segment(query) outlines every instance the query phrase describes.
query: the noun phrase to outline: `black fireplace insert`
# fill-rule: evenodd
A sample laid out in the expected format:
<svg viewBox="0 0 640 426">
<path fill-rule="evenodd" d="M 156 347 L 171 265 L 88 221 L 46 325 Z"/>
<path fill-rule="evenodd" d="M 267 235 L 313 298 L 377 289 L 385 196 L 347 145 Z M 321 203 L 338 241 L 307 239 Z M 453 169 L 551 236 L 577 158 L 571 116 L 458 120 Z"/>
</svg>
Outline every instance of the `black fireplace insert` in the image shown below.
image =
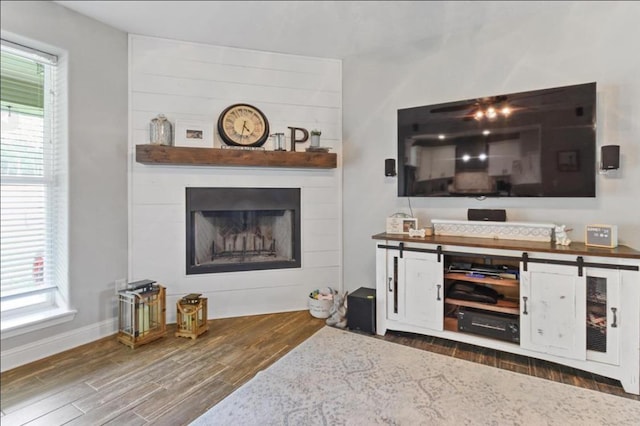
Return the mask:
<svg viewBox="0 0 640 426">
<path fill-rule="evenodd" d="M 299 268 L 301 264 L 301 251 L 300 188 L 195 188 L 186 188 L 186 275 L 208 273 L 290 268 Z"/>
</svg>

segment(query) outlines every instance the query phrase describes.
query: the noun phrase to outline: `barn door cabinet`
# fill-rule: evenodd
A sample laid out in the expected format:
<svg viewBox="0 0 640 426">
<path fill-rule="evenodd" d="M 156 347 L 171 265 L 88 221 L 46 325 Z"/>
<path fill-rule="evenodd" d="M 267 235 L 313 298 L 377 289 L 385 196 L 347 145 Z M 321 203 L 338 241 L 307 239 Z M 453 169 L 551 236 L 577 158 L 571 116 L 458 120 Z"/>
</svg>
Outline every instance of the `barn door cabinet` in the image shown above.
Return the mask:
<svg viewBox="0 0 640 426">
<path fill-rule="evenodd" d="M 521 322 L 521 346 L 532 351 L 541 352 L 579 360 L 592 360 L 619 365 L 619 343 L 620 317 L 624 314 L 620 309 L 620 291 L 621 271 L 597 268 L 584 268 L 583 274 L 579 274 L 576 267 L 539 264 L 529 266 L 522 274 L 521 295 L 522 299 Z"/>
<path fill-rule="evenodd" d="M 416 238 L 394 234 L 378 234 L 373 237 L 376 242 L 376 272 L 377 334 L 384 335 L 388 329 L 434 336 L 546 360 L 619 380 L 627 392 L 640 395 L 640 252 L 620 245 L 617 249 L 595 249 L 576 242 L 567 247 L 556 247 L 550 243 L 439 236 Z M 449 291 L 456 282 L 491 288 L 500 294 L 500 300 L 492 303 L 456 298 Z M 488 319 L 479 333 L 462 326 L 460 312 L 477 312 Z M 462 264 L 492 268 L 503 268 L 509 272 L 496 276 L 458 271 Z M 506 328 L 517 329 L 515 334 L 502 333 Z"/>
<path fill-rule="evenodd" d="M 385 283 L 386 312 L 389 319 L 414 327 L 423 327 L 428 329 L 443 330 L 443 296 L 442 266 L 437 260 L 436 256 L 412 251 L 394 251 L 382 249 L 378 249 L 378 254 L 386 266 L 385 273 Z"/>
</svg>

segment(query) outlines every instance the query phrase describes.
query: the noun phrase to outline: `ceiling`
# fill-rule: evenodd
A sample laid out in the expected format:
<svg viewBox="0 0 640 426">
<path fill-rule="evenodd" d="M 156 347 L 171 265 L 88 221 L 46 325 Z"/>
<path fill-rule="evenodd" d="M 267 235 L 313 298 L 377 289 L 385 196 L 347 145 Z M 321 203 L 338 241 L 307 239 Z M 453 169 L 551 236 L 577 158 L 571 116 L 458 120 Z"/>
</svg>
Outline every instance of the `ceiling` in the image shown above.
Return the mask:
<svg viewBox="0 0 640 426">
<path fill-rule="evenodd" d="M 241 48 L 310 56 L 340 59 L 381 49 L 388 49 L 408 43 L 444 36 L 453 32 L 467 30 L 483 25 L 511 21 L 557 6 L 563 2 L 453 1 L 55 1 L 61 5 L 128 33 Z"/>
</svg>

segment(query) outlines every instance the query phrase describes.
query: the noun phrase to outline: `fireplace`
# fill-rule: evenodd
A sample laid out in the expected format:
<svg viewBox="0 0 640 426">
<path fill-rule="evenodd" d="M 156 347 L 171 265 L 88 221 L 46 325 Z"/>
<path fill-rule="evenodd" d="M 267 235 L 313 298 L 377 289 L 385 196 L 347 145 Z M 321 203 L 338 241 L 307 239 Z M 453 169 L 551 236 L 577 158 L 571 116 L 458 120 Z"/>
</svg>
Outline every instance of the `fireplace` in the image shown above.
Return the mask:
<svg viewBox="0 0 640 426">
<path fill-rule="evenodd" d="M 300 188 L 186 188 L 186 275 L 209 273 L 290 268 L 297 268 L 301 266 L 300 229 Z"/>
</svg>

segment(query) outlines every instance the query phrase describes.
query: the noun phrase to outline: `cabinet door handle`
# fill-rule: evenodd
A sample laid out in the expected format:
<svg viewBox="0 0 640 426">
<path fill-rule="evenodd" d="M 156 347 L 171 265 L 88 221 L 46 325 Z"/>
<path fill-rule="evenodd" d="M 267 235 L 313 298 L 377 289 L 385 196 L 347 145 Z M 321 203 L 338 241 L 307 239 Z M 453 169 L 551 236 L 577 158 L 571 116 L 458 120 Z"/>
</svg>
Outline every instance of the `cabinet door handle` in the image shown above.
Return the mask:
<svg viewBox="0 0 640 426">
<path fill-rule="evenodd" d="M 392 283 L 393 279 L 394 278 L 390 277 L 388 279 L 388 290 L 389 292 L 393 292 Z"/>
<path fill-rule="evenodd" d="M 523 297 L 524 306 L 523 315 L 528 315 L 527 308 L 527 303 L 528 297 L 524 296 Z"/>
<path fill-rule="evenodd" d="M 617 328 L 617 308 L 613 307 L 611 307 L 611 310 L 613 314 L 613 321 L 611 325 L 612 328 Z"/>
<path fill-rule="evenodd" d="M 437 285 L 437 301 L 440 301 L 441 300 L 440 293 L 441 285 Z"/>
</svg>

